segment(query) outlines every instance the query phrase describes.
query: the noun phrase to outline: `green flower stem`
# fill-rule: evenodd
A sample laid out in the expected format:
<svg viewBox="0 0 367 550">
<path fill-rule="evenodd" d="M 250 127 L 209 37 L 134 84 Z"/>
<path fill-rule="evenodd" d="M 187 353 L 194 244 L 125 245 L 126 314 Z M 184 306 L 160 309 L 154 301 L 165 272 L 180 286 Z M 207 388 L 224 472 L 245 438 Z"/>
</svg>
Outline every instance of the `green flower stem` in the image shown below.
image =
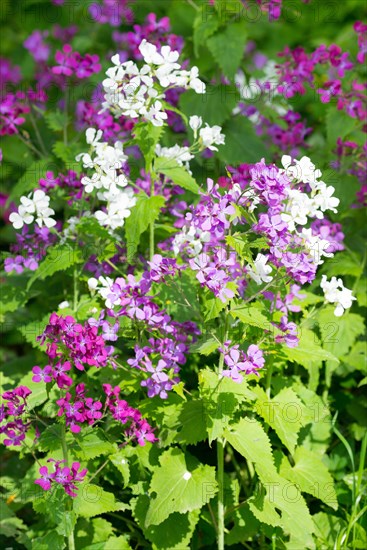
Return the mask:
<svg viewBox="0 0 367 550">
<path fill-rule="evenodd" d="M 61 441 L 63 456 L 67 468 L 69 466 L 68 455 L 68 449 L 66 439 L 66 434 L 65 427 L 63 424 L 61 434 Z M 75 550 L 74 531 L 73 529 L 72 531 L 68 536 L 68 549 L 71 550 Z M 71 501 L 69 501 L 68 506 L 69 504 L 69 509 L 71 512 L 73 506 Z"/>
<path fill-rule="evenodd" d="M 218 492 L 218 532 L 217 537 L 218 545 L 217 543 L 218 550 L 224 550 L 224 450 L 225 440 L 220 438 L 217 441 L 217 470 Z"/>
<path fill-rule="evenodd" d="M 217 443 L 217 471 L 218 493 L 218 506 L 217 510 L 218 520 L 217 543 L 218 550 L 224 550 L 224 517 L 225 513 L 224 508 L 224 456 L 225 438 L 218 438 Z M 224 329 L 223 345 L 228 338 L 229 316 L 227 308 L 225 312 Z M 224 353 L 220 354 L 218 369 L 218 376 L 220 376 L 222 372 L 224 364 Z"/>
</svg>

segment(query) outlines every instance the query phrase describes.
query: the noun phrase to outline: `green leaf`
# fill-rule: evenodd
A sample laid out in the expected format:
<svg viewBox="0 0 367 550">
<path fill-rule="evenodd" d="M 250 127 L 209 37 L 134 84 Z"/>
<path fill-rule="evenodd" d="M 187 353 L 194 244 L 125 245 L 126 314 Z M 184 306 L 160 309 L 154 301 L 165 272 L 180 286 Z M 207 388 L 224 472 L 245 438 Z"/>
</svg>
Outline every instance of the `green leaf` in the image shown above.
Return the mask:
<svg viewBox="0 0 367 550">
<path fill-rule="evenodd" d="M 116 453 L 112 454 L 109 458 L 112 463 L 118 470 L 122 475 L 124 482 L 124 487 L 125 485 L 126 487 L 129 482 L 130 476 L 130 469 L 128 460 L 124 451 L 121 450 Z"/>
<path fill-rule="evenodd" d="M 205 322 L 207 322 L 218 317 L 220 313 L 226 306 L 226 305 L 223 301 L 216 297 L 209 291 L 205 294 L 204 311 L 204 318 Z"/>
<path fill-rule="evenodd" d="M 50 315 L 46 315 L 43 319 L 39 321 L 35 321 L 26 325 L 18 326 L 18 329 L 24 337 L 26 341 L 34 347 L 39 349 L 43 349 L 43 347 L 37 339 L 43 332 L 45 328 L 48 323 Z"/>
<path fill-rule="evenodd" d="M 294 465 L 292 468 L 285 456 L 283 458 L 279 472 L 282 476 L 299 485 L 301 491 L 311 494 L 336 510 L 338 508 L 337 499 L 333 479 L 325 465 L 317 454 L 303 447 L 298 447 L 293 455 Z"/>
<path fill-rule="evenodd" d="M 79 485 L 77 496 L 73 501 L 73 508 L 75 513 L 80 516 L 89 518 L 104 513 L 125 510 L 130 507 L 124 503 L 116 502 L 115 497 L 113 494 L 103 490 L 102 487 L 85 482 Z"/>
<path fill-rule="evenodd" d="M 63 550 L 66 546 L 64 537 L 62 535 L 58 534 L 53 530 L 43 536 L 32 539 L 32 550 L 50 550 L 51 547 L 54 550 Z"/>
<path fill-rule="evenodd" d="M 258 306 L 249 304 L 250 305 L 239 305 L 234 307 L 230 310 L 230 314 L 244 323 L 252 326 L 257 327 L 265 331 L 270 331 L 273 333 L 278 333 L 279 331 L 271 324 L 269 319 L 261 312 L 261 305 L 259 308 Z"/>
<path fill-rule="evenodd" d="M 273 428 L 282 442 L 292 454 L 293 453 L 297 442 L 299 432 L 302 426 L 307 424 L 306 417 L 307 412 L 306 408 L 295 392 L 290 388 L 284 388 L 271 400 L 262 388 L 255 386 L 252 391 L 258 396 L 255 411 L 265 420 L 267 424 Z"/>
<path fill-rule="evenodd" d="M 45 257 L 34 274 L 28 282 L 27 289 L 29 289 L 36 280 L 43 280 L 48 277 L 59 271 L 63 271 L 76 264 L 83 262 L 83 257 L 80 249 L 74 249 L 66 245 L 56 245 L 56 246 L 49 248 Z"/>
<path fill-rule="evenodd" d="M 298 363 L 307 369 L 311 368 L 312 364 L 316 363 L 320 364 L 321 361 L 333 361 L 336 365 L 340 362 L 334 355 L 320 346 L 316 334 L 309 330 L 304 329 L 301 336 L 298 347 L 290 348 L 285 345 L 282 346 L 283 353 L 290 361 Z"/>
<path fill-rule="evenodd" d="M 140 495 L 137 499 L 132 499 L 131 504 L 134 518 L 143 531 L 144 535 L 153 545 L 153 550 L 181 550 L 189 548 L 189 544 L 200 514 L 199 510 L 194 510 L 186 514 L 174 512 L 158 526 L 152 525 L 145 527 L 146 521 L 147 511 L 149 507 L 149 497 L 146 495 Z"/>
<path fill-rule="evenodd" d="M 158 195 L 149 197 L 144 194 L 140 194 L 137 198 L 137 202 L 131 211 L 130 215 L 126 220 L 125 225 L 125 229 L 128 257 L 128 261 L 131 262 L 138 248 L 141 236 L 151 223 L 155 221 L 158 217 L 161 209 L 167 200 L 163 197 Z"/>
<path fill-rule="evenodd" d="M 75 158 L 77 155 L 85 151 L 85 145 L 81 144 L 66 144 L 62 141 L 58 141 L 53 144 L 52 150 L 56 157 L 63 161 L 66 166 L 67 166 L 68 170 L 72 170 L 80 174 L 82 170 L 81 162 L 76 161 Z"/>
<path fill-rule="evenodd" d="M 44 178 L 47 171 L 53 171 L 57 170 L 57 166 L 55 162 L 49 157 L 47 157 L 38 161 L 34 161 L 26 170 L 17 183 L 12 187 L 11 192 L 9 197 L 9 201 L 19 199 L 23 195 L 37 188 L 39 179 Z"/>
<path fill-rule="evenodd" d="M 95 429 L 89 433 L 81 433 L 75 435 L 75 439 L 78 444 L 75 448 L 76 454 L 82 458 L 82 459 L 87 460 L 94 458 L 101 455 L 105 455 L 116 451 L 115 447 L 106 438 L 103 433 L 102 429 Z"/>
<path fill-rule="evenodd" d="M 63 429 L 61 425 L 54 423 L 46 428 L 42 432 L 38 441 L 38 447 L 40 451 L 53 451 L 57 450 L 61 448 L 62 434 Z"/>
<path fill-rule="evenodd" d="M 208 14 L 207 5 L 202 5 L 200 10 L 194 22 L 193 33 L 193 38 L 195 58 L 199 56 L 199 47 L 205 43 L 206 39 L 213 35 L 219 26 L 220 25 L 220 21 L 218 17 L 214 12 Z"/>
<path fill-rule="evenodd" d="M 244 163 L 258 163 L 262 158 L 269 159 L 269 153 L 262 140 L 256 134 L 252 123 L 247 119 L 241 116 L 234 116 L 223 126 L 223 133 L 226 135 L 225 144 L 220 147 L 218 153 L 219 158 L 225 163 L 233 165 Z"/>
<path fill-rule="evenodd" d="M 355 120 L 349 116 L 343 111 L 339 110 L 335 107 L 329 107 L 326 117 L 326 123 L 327 137 L 329 145 L 335 147 L 336 138 L 339 137 L 343 140 L 355 127 Z"/>
<path fill-rule="evenodd" d="M 38 383 L 31 381 L 34 374 L 31 372 L 26 375 L 19 381 L 18 386 L 23 385 L 28 387 L 32 392 L 27 399 L 27 409 L 31 410 L 37 406 L 45 402 L 48 398 L 46 388 L 46 384 L 42 383 Z"/>
<path fill-rule="evenodd" d="M 141 123 L 134 125 L 133 132 L 134 138 L 140 149 L 143 155 L 145 160 L 145 165 L 148 172 L 155 154 L 155 149 L 163 132 L 163 126 L 159 127 L 155 126 L 150 123 Z"/>
<path fill-rule="evenodd" d="M 364 320 L 362 316 L 354 313 L 346 312 L 340 317 L 334 316 L 334 306 L 328 306 L 318 312 L 317 318 L 318 324 L 321 334 L 321 339 L 323 347 L 335 356 L 340 357 L 346 354 L 360 335 L 364 334 L 365 330 Z"/>
<path fill-rule="evenodd" d="M 24 289 L 16 287 L 9 283 L 9 284 L 6 283 L 1 286 L 0 317 L 0 318 L 3 323 L 5 313 L 14 312 L 27 302 L 27 295 Z"/>
<path fill-rule="evenodd" d="M 68 121 L 68 118 L 65 113 L 59 110 L 54 110 L 56 111 L 47 112 L 43 115 L 47 125 L 50 129 L 56 132 L 61 131 L 63 130 L 64 126 Z"/>
<path fill-rule="evenodd" d="M 229 427 L 224 434 L 228 442 L 243 456 L 248 460 L 254 463 L 255 469 L 266 491 L 266 496 L 262 493 L 256 497 L 251 498 L 249 502 L 250 508 L 257 519 L 275 526 L 280 525 L 286 534 L 290 534 L 302 548 L 314 547 L 312 536 L 314 528 L 311 517 L 306 504 L 296 485 L 279 475 L 275 467 L 270 441 L 260 423 L 253 419 L 244 418 L 235 425 Z"/>
<path fill-rule="evenodd" d="M 194 399 L 181 404 L 177 420 L 177 424 L 175 428 L 170 428 L 175 430 L 176 434 L 174 440 L 184 444 L 195 444 L 206 439 L 207 437 L 204 408 L 204 404 L 202 400 Z"/>
<path fill-rule="evenodd" d="M 185 454 L 177 448 L 171 448 L 163 453 L 160 457 L 160 466 L 154 469 L 149 491 L 151 497 L 146 519 L 145 526 L 158 525 L 168 518 L 174 512 L 184 513 L 199 509 L 207 503 L 215 494 L 217 490 L 217 483 L 215 477 L 215 468 L 207 465 L 200 464 L 197 459 L 187 453 Z"/>
<path fill-rule="evenodd" d="M 216 339 L 212 338 L 210 338 L 200 341 L 197 342 L 190 347 L 191 352 L 194 353 L 198 353 L 205 356 L 209 355 L 218 349 L 219 345 L 220 345 Z"/>
<path fill-rule="evenodd" d="M 175 160 L 163 157 L 159 157 L 155 159 L 154 167 L 155 171 L 164 175 L 168 177 L 174 184 L 179 186 L 196 194 L 200 193 L 199 192 L 199 187 L 195 180 L 184 167 L 179 165 Z"/>
<path fill-rule="evenodd" d="M 210 126 L 217 125 L 222 125 L 224 121 L 232 116 L 232 112 L 239 100 L 239 93 L 236 87 L 221 85 L 207 85 L 207 90 L 206 95 L 198 94 L 192 90 L 184 92 L 180 97 L 180 109 L 189 117 L 193 115 L 197 115 L 202 117 L 204 123 L 208 123 Z M 219 150 L 225 147 L 221 144 Z"/>
<path fill-rule="evenodd" d="M 241 402 L 254 399 L 255 395 L 248 387 L 246 380 L 244 380 L 239 384 L 226 377 L 219 377 L 217 373 L 209 369 L 199 371 L 199 382 L 200 394 L 203 405 L 210 446 L 212 441 L 223 435 L 223 431 L 227 428 L 234 414 Z"/>
<path fill-rule="evenodd" d="M 227 26 L 225 30 L 216 34 L 207 40 L 207 45 L 215 60 L 223 72 L 229 79 L 233 79 L 244 55 L 244 51 L 247 38 L 246 25 L 242 22 L 237 22 Z"/>
</svg>

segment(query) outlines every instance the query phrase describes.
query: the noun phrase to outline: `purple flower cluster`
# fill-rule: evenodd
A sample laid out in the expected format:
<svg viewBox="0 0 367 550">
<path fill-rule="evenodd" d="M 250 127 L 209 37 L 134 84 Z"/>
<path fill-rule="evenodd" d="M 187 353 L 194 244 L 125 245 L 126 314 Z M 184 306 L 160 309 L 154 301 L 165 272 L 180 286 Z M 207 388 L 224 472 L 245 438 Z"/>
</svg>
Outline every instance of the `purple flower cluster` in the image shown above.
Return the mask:
<svg viewBox="0 0 367 550">
<path fill-rule="evenodd" d="M 24 225 L 20 232 L 16 232 L 16 242 L 10 246 L 11 253 L 16 255 L 5 259 L 4 264 L 4 268 L 6 272 L 11 272 L 22 273 L 25 268 L 33 271 L 37 269 L 40 261 L 46 254 L 48 247 L 56 242 L 57 236 L 46 227 L 39 227 L 35 223 L 32 233 L 28 225 Z"/>
<path fill-rule="evenodd" d="M 222 370 L 222 375 L 231 379 L 237 383 L 241 383 L 243 379 L 243 374 L 249 375 L 250 374 L 254 374 L 258 375 L 257 371 L 263 367 L 265 363 L 265 360 L 263 356 L 263 352 L 257 347 L 259 346 L 253 344 L 249 346 L 246 353 L 239 349 L 239 345 L 230 346 L 231 341 L 226 341 L 223 348 L 219 348 L 219 350 L 224 356 L 224 363 L 229 368 Z"/>
<path fill-rule="evenodd" d="M 75 390 L 75 394 L 73 397 L 69 391 L 64 396 L 55 402 L 59 405 L 58 416 L 65 416 L 66 425 L 70 428 L 71 432 L 75 433 L 79 433 L 81 429 L 81 424 L 87 423 L 87 424 L 92 425 L 103 417 L 102 408 L 102 403 L 99 401 L 86 396 L 84 382 L 76 385 Z"/>
<path fill-rule="evenodd" d="M 96 127 L 103 131 L 103 139 L 107 141 L 112 140 L 116 140 L 130 133 L 135 123 L 130 119 L 120 118 L 119 122 L 115 121 L 114 117 L 107 111 L 100 111 L 100 105 L 96 102 L 90 103 L 83 100 L 77 101 L 76 110 L 76 127 L 79 131 L 91 127 Z"/>
<path fill-rule="evenodd" d="M 83 481 L 88 471 L 87 469 L 80 470 L 80 462 L 73 462 L 70 468 L 66 466 L 62 466 L 67 461 L 63 460 L 56 460 L 51 458 L 46 461 L 52 463 L 54 471 L 50 472 L 47 466 L 43 466 L 39 468 L 39 473 L 41 477 L 35 480 L 35 484 L 38 484 L 43 490 L 47 491 L 51 489 L 54 484 L 61 485 L 67 494 L 73 498 L 77 496 L 77 488 L 76 484 Z"/>
<path fill-rule="evenodd" d="M 129 406 L 127 402 L 124 400 L 119 399 L 120 388 L 117 386 L 113 387 L 109 384 L 104 384 L 103 389 L 106 395 L 106 400 L 105 407 L 109 410 L 116 421 L 124 425 L 124 424 L 129 423 L 124 432 L 126 437 L 130 440 L 134 441 L 136 440 L 140 446 L 145 446 L 146 441 L 154 443 L 159 440 L 154 436 L 154 431 L 148 422 L 144 419 L 139 411 Z"/>
<path fill-rule="evenodd" d="M 360 21 L 357 21 L 354 25 L 354 29 L 357 34 L 358 38 L 358 43 L 359 51 L 357 55 L 357 61 L 362 64 L 364 63 L 365 57 L 367 54 L 367 25 Z"/>
<path fill-rule="evenodd" d="M 53 376 L 58 384 L 66 385 L 70 385 L 65 378 L 65 371 L 71 370 L 69 361 L 63 362 L 66 347 L 67 359 L 70 359 L 78 370 L 84 370 L 84 365 L 103 367 L 107 365 L 109 357 L 113 351 L 112 346 L 106 346 L 104 338 L 98 334 L 98 327 L 92 326 L 88 321 L 83 324 L 77 323 L 72 316 L 62 317 L 53 312 L 50 317 L 49 323 L 42 335 L 36 338 L 43 344 L 47 340 L 47 347 L 46 352 L 50 360 L 57 361 L 54 367 Z"/>
<path fill-rule="evenodd" d="M 79 79 L 89 78 L 93 74 L 98 72 L 101 70 L 101 66 L 99 62 L 99 56 L 94 54 L 87 54 L 83 57 L 79 52 L 73 50 L 70 44 L 64 44 L 61 52 L 59 49 L 55 54 L 55 58 L 57 65 L 51 68 L 52 73 L 56 75 L 63 75 L 67 77 L 74 75 Z"/>
<path fill-rule="evenodd" d="M 24 47 L 30 52 L 34 59 L 38 63 L 44 63 L 48 60 L 50 53 L 50 46 L 44 42 L 44 38 L 48 37 L 48 31 L 43 31 L 35 30 L 24 42 Z"/>
<path fill-rule="evenodd" d="M 0 77 L 1 91 L 3 92 L 7 83 L 15 84 L 19 83 L 21 79 L 20 66 L 13 66 L 9 60 L 1 57 L 0 60 Z"/>
<path fill-rule="evenodd" d="M 20 386 L 12 390 L 4 392 L 1 397 L 7 402 L 0 406 L 0 423 L 6 422 L 4 425 L 0 426 L 0 433 L 5 434 L 4 445 L 9 446 L 20 446 L 25 438 L 25 435 L 30 426 L 30 422 L 25 422 L 22 417 L 26 414 L 27 397 L 32 393 L 30 389 L 24 386 Z"/>
<path fill-rule="evenodd" d="M 108 24 L 113 27 L 118 27 L 124 22 L 130 24 L 134 21 L 134 16 L 133 12 L 129 6 L 132 0 L 103 0 L 102 4 L 96 3 L 89 5 L 89 13 L 94 20 L 100 24 Z"/>
<path fill-rule="evenodd" d="M 0 99 L 0 136 L 16 134 L 19 132 L 18 127 L 24 124 L 26 120 L 23 115 L 29 113 L 30 107 L 24 103 L 24 94 L 20 93 L 12 94 L 14 93 L 9 93 Z"/>
<path fill-rule="evenodd" d="M 330 247 L 326 248 L 326 252 L 332 252 L 341 251 L 345 249 L 343 242 L 345 237 L 343 232 L 341 224 L 332 222 L 326 218 L 319 220 L 314 220 L 311 225 L 312 234 L 316 236 L 320 236 L 320 238 L 330 242 Z"/>
<path fill-rule="evenodd" d="M 57 188 L 66 190 L 66 191 L 70 198 L 68 202 L 71 205 L 75 199 L 79 200 L 82 196 L 83 188 L 81 181 L 83 174 L 79 175 L 73 170 L 68 170 L 65 174 L 59 173 L 56 177 L 52 171 L 47 171 L 44 178 L 39 179 L 39 187 L 47 193 L 52 189 Z"/>
</svg>

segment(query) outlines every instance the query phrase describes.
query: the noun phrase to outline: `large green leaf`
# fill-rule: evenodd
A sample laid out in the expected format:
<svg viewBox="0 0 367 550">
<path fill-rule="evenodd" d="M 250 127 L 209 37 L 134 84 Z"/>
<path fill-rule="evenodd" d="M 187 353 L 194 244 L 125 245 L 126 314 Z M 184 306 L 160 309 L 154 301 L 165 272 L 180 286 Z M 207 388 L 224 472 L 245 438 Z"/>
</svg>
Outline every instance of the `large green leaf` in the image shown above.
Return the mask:
<svg viewBox="0 0 367 550">
<path fill-rule="evenodd" d="M 225 163 L 235 165 L 245 163 L 254 163 L 259 162 L 262 158 L 269 159 L 269 153 L 262 140 L 256 134 L 252 123 L 247 119 L 242 116 L 237 116 L 232 118 L 223 126 L 223 132 L 226 136 L 225 145 L 220 146 L 218 153 L 219 158 Z"/>
<path fill-rule="evenodd" d="M 219 377 L 217 373 L 209 369 L 203 369 L 199 374 L 199 381 L 200 395 L 203 407 L 209 440 L 210 445 L 214 439 L 222 436 L 224 431 L 228 426 L 232 418 L 234 413 L 242 402 L 252 400 L 256 397 L 248 387 L 246 380 L 244 380 L 239 384 L 235 382 L 230 378 L 224 377 Z"/>
<path fill-rule="evenodd" d="M 43 280 L 48 277 L 59 271 L 63 271 L 76 264 L 83 262 L 83 256 L 81 250 L 67 245 L 57 245 L 48 249 L 47 254 L 43 261 L 40 264 L 38 268 L 28 282 L 27 289 L 29 289 L 36 280 Z"/>
<path fill-rule="evenodd" d="M 267 424 L 273 428 L 282 442 L 292 454 L 293 453 L 297 442 L 299 432 L 302 426 L 308 423 L 306 419 L 307 410 L 305 406 L 294 391 L 290 388 L 283 388 L 274 398 L 270 399 L 262 388 L 257 386 L 252 389 L 258 397 L 256 404 L 256 412 L 265 420 Z"/>
<path fill-rule="evenodd" d="M 285 345 L 282 346 L 282 350 L 284 354 L 290 361 L 298 363 L 308 369 L 310 369 L 312 364 L 317 363 L 320 365 L 322 361 L 332 361 L 336 366 L 340 361 L 330 352 L 324 349 L 318 343 L 317 335 L 310 330 L 304 329 L 301 336 L 298 347 L 290 348 Z"/>
<path fill-rule="evenodd" d="M 128 257 L 128 261 L 130 262 L 136 253 L 142 233 L 158 218 L 160 211 L 166 201 L 165 197 L 157 195 L 149 197 L 144 194 L 140 194 L 137 199 L 137 203 L 133 208 L 130 215 L 126 220 L 125 225 L 125 229 Z"/>
<path fill-rule="evenodd" d="M 323 347 L 332 354 L 338 357 L 345 355 L 355 342 L 356 338 L 364 333 L 365 329 L 363 316 L 346 311 L 341 317 L 334 316 L 334 306 L 329 306 L 319 311 L 317 317 L 318 324 L 321 334 L 321 339 Z"/>
<path fill-rule="evenodd" d="M 200 193 L 199 192 L 199 187 L 195 180 L 184 167 L 179 165 L 175 160 L 163 157 L 159 157 L 155 159 L 154 167 L 155 171 L 164 175 L 168 177 L 174 184 L 179 186 L 196 194 Z"/>
<path fill-rule="evenodd" d="M 194 53 L 197 58 L 199 54 L 199 47 L 205 43 L 206 39 L 213 35 L 218 28 L 220 24 L 220 20 L 215 12 L 208 13 L 207 5 L 203 4 L 194 22 L 193 33 Z"/>
<path fill-rule="evenodd" d="M 280 475 L 299 485 L 301 491 L 308 493 L 323 501 L 334 509 L 338 509 L 337 499 L 333 479 L 325 465 L 317 454 L 303 447 L 298 447 L 293 455 L 294 465 L 292 468 L 285 456 L 283 459 L 280 468 Z"/>
<path fill-rule="evenodd" d="M 184 513 L 199 509 L 207 503 L 215 494 L 217 490 L 217 484 L 215 478 L 215 469 L 211 466 L 200 464 L 198 460 L 176 448 L 172 448 L 160 455 L 160 466 L 154 469 L 149 491 L 151 497 L 148 511 L 146 517 L 145 526 L 158 525 L 168 518 L 174 512 Z"/>
<path fill-rule="evenodd" d="M 76 434 L 75 437 L 77 444 L 75 447 L 75 451 L 80 458 L 84 460 L 88 460 L 95 457 L 112 453 L 113 453 L 117 450 L 114 445 L 108 441 L 104 435 L 102 430 L 94 429 L 88 433 Z"/>
<path fill-rule="evenodd" d="M 349 116 L 343 111 L 336 108 L 332 106 L 328 109 L 326 117 L 326 123 L 327 137 L 329 145 L 334 147 L 337 137 L 343 140 L 355 127 L 355 119 Z"/>
<path fill-rule="evenodd" d="M 102 487 L 86 482 L 79 484 L 77 496 L 73 501 L 73 510 L 77 515 L 89 518 L 104 513 L 125 510 L 130 507 L 124 503 L 116 502 L 114 494 L 113 494 L 102 489 Z"/>
<path fill-rule="evenodd" d="M 228 25 L 223 32 L 218 32 L 207 40 L 207 45 L 215 60 L 223 72 L 229 79 L 233 79 L 244 55 L 244 51 L 247 38 L 246 26 L 243 21 Z"/>
</svg>

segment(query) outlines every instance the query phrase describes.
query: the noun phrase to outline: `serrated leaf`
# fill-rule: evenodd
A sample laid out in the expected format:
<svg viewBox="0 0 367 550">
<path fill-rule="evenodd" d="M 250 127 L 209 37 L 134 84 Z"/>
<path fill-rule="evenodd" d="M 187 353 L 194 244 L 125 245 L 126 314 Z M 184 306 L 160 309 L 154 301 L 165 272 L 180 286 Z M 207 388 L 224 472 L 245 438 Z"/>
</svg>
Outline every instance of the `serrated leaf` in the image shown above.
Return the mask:
<svg viewBox="0 0 367 550">
<path fill-rule="evenodd" d="M 154 550 L 182 550 L 188 548 L 195 527 L 199 519 L 200 511 L 194 510 L 186 514 L 174 512 L 158 526 L 153 525 L 145 527 L 147 511 L 149 507 L 149 497 L 146 495 L 140 495 L 137 499 L 132 499 L 131 504 L 134 517 L 138 524 L 142 529 L 145 537 L 152 543 Z"/>
<path fill-rule="evenodd" d="M 41 537 L 35 538 L 32 539 L 32 550 L 50 550 L 51 547 L 54 550 L 62 550 L 66 547 L 65 540 L 64 536 L 57 534 L 54 530 Z"/>
<path fill-rule="evenodd" d="M 18 386 L 22 385 L 28 387 L 32 392 L 27 399 L 27 409 L 31 410 L 32 409 L 46 401 L 48 397 L 46 389 L 46 384 L 42 383 L 37 383 L 32 381 L 32 377 L 35 375 L 31 372 L 26 375 L 19 381 Z"/>
<path fill-rule="evenodd" d="M 221 300 L 213 295 L 209 292 L 205 295 L 204 312 L 204 321 L 207 322 L 218 317 L 220 313 L 227 305 Z"/>
<path fill-rule="evenodd" d="M 217 483 L 215 477 L 215 468 L 201 464 L 193 457 L 187 453 L 185 454 L 177 448 L 171 448 L 163 453 L 159 458 L 160 466 L 154 469 L 149 491 L 151 497 L 145 523 L 146 527 L 160 524 L 174 512 L 184 513 L 199 509 L 207 503 L 215 494 L 217 490 Z"/>
<path fill-rule="evenodd" d="M 311 516 L 304 500 L 297 487 L 291 482 L 279 475 L 275 467 L 270 441 L 260 423 L 255 420 L 249 418 L 242 420 L 225 431 L 225 438 L 238 452 L 248 460 L 254 463 L 255 469 L 266 491 L 266 495 L 260 494 L 260 504 L 254 496 L 249 502 L 251 510 L 260 521 L 267 521 L 273 525 L 279 524 L 285 532 L 293 537 L 304 548 L 314 548 L 312 533 L 314 529 Z M 280 518 L 277 510 L 281 512 Z M 263 513 L 265 507 L 266 513 Z"/>
<path fill-rule="evenodd" d="M 218 153 L 219 158 L 225 163 L 235 165 L 245 163 L 254 163 L 259 162 L 262 158 L 269 159 L 269 152 L 265 146 L 263 141 L 256 134 L 253 126 L 249 120 L 241 116 L 236 116 L 229 120 L 223 127 L 223 132 L 226 137 L 225 144 L 220 147 Z"/>
<path fill-rule="evenodd" d="M 129 506 L 120 502 L 116 502 L 115 497 L 112 493 L 105 491 L 99 486 L 86 482 L 79 485 L 77 496 L 73 501 L 73 508 L 75 513 L 80 516 L 88 518 L 96 516 L 100 514 L 122 510 L 127 510 Z"/>
<path fill-rule="evenodd" d="M 205 43 L 206 39 L 213 35 L 220 25 L 220 21 L 218 17 L 215 13 L 208 13 L 207 5 L 202 5 L 200 10 L 194 22 L 193 31 L 193 38 L 195 58 L 199 56 L 199 47 Z"/>
<path fill-rule="evenodd" d="M 239 305 L 234 307 L 230 310 L 230 314 L 244 323 L 252 326 L 260 328 L 265 331 L 270 331 L 273 333 L 278 333 L 279 331 L 271 324 L 269 319 L 265 316 L 257 306 L 249 304 L 250 305 Z"/>
<path fill-rule="evenodd" d="M 308 369 L 310 368 L 312 364 L 316 362 L 319 363 L 322 361 L 331 361 L 335 363 L 335 365 L 339 364 L 339 360 L 331 353 L 323 348 L 318 344 L 316 335 L 311 331 L 304 329 L 300 338 L 299 345 L 294 348 L 290 348 L 285 345 L 282 346 L 282 350 L 284 354 L 290 361 L 298 363 Z"/>
<path fill-rule="evenodd" d="M 199 341 L 194 344 L 190 347 L 191 352 L 194 353 L 198 353 L 205 356 L 209 355 L 215 351 L 217 350 L 220 345 L 216 339 L 212 338 L 209 338 L 202 341 Z"/>
<path fill-rule="evenodd" d="M 247 38 L 246 25 L 242 22 L 236 22 L 238 23 L 229 24 L 223 32 L 218 32 L 207 40 L 207 45 L 215 60 L 224 73 L 229 79 L 233 79 L 244 55 L 244 51 Z"/>
<path fill-rule="evenodd" d="M 102 431 L 102 430 L 95 429 L 89 433 L 76 434 L 75 439 L 78 444 L 75 448 L 76 454 L 85 460 L 89 460 L 98 456 L 113 453 L 116 451 L 115 446 L 106 439 Z"/>
<path fill-rule="evenodd" d="M 287 479 L 299 485 L 301 491 L 311 494 L 336 510 L 338 508 L 337 499 L 333 479 L 325 465 L 317 454 L 303 447 L 298 447 L 293 455 L 294 466 L 290 465 L 285 456 L 282 460 L 279 473 Z"/>
<path fill-rule="evenodd" d="M 200 400 L 194 399 L 181 404 L 180 407 L 180 411 L 178 417 L 178 424 L 176 428 L 176 435 L 174 439 L 176 441 L 185 444 L 195 444 L 206 439 L 207 437 L 207 433 L 205 420 L 204 403 Z"/>
<path fill-rule="evenodd" d="M 210 446 L 212 441 L 223 435 L 223 431 L 227 428 L 232 418 L 240 403 L 246 400 L 252 400 L 256 397 L 249 388 L 245 379 L 239 384 L 227 377 L 219 377 L 217 373 L 206 368 L 199 373 L 199 380 L 200 396 L 202 401 Z"/>
<path fill-rule="evenodd" d="M 3 322 L 5 313 L 9 313 L 15 311 L 23 305 L 24 305 L 27 300 L 27 294 L 24 290 L 9 284 L 4 283 L 1 287 L 0 315 L 0 318 Z"/>
<path fill-rule="evenodd" d="M 143 194 L 138 195 L 136 205 L 132 208 L 130 216 L 126 220 L 125 225 L 125 229 L 128 257 L 128 261 L 130 262 L 137 251 L 142 233 L 147 230 L 150 224 L 155 221 L 158 217 L 161 209 L 167 200 L 163 197 L 158 195 L 149 197 Z"/>
<path fill-rule="evenodd" d="M 42 431 L 38 441 L 38 447 L 40 451 L 54 451 L 61 448 L 62 435 L 63 429 L 61 425 L 57 424 L 52 424 Z"/>
<path fill-rule="evenodd" d="M 119 452 L 112 454 L 109 458 L 112 463 L 119 471 L 122 475 L 124 482 L 125 487 L 129 483 L 130 475 L 130 469 L 129 462 L 124 451 L 119 450 Z"/>
<path fill-rule="evenodd" d="M 154 124 L 143 122 L 145 123 L 139 123 L 134 126 L 133 131 L 134 139 L 138 145 L 144 157 L 145 161 L 146 169 L 149 170 L 153 159 L 155 155 L 155 149 L 163 132 L 163 126 L 159 127 L 152 125 Z"/>
<path fill-rule="evenodd" d="M 80 249 L 74 249 L 66 245 L 56 245 L 48 249 L 46 256 L 28 282 L 27 289 L 29 289 L 36 280 L 43 280 L 48 277 L 59 271 L 63 271 L 76 264 L 83 262 L 83 257 Z"/>
<path fill-rule="evenodd" d="M 295 392 L 290 388 L 283 388 L 274 398 L 270 399 L 262 388 L 255 386 L 252 391 L 258 396 L 256 404 L 256 412 L 264 419 L 267 424 L 273 428 L 282 442 L 292 454 L 293 453 L 297 442 L 299 432 L 302 426 L 306 424 L 306 408 Z"/>
<path fill-rule="evenodd" d="M 54 110 L 56 111 L 47 112 L 43 115 L 47 125 L 50 129 L 56 132 L 58 131 L 62 131 L 64 127 L 64 125 L 68 122 L 68 118 L 65 113 L 59 110 Z"/>
<path fill-rule="evenodd" d="M 317 317 L 318 324 L 321 334 L 321 341 L 324 349 L 325 349 L 337 357 L 347 354 L 354 343 L 358 336 L 364 334 L 365 330 L 364 320 L 362 316 L 348 311 L 344 313 L 342 317 L 336 317 L 334 314 L 334 306 L 330 306 L 319 311 Z"/>
<path fill-rule="evenodd" d="M 168 177 L 172 181 L 174 185 L 177 185 L 193 193 L 198 194 L 199 192 L 199 187 L 195 180 L 184 167 L 179 165 L 175 160 L 163 157 L 159 157 L 155 159 L 154 167 L 155 171 L 164 175 Z"/>
</svg>

